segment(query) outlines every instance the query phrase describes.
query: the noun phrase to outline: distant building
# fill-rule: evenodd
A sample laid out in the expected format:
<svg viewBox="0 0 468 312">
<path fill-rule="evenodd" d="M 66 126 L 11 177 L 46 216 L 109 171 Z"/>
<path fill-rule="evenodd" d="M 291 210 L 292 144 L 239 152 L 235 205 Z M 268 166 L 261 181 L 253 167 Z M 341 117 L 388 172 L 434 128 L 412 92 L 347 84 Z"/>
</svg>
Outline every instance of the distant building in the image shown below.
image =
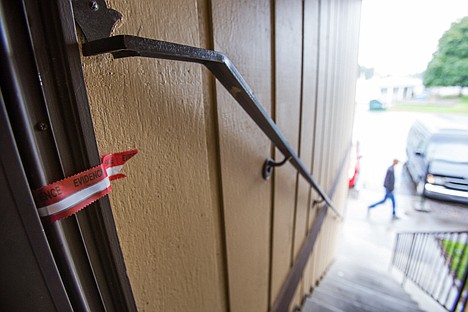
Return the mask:
<svg viewBox="0 0 468 312">
<path fill-rule="evenodd" d="M 425 89 L 422 83 L 422 80 L 418 78 L 408 77 L 398 77 L 389 76 L 385 77 L 377 77 L 367 80 L 359 78 L 357 82 L 356 97 L 356 103 L 367 103 L 372 100 L 378 100 L 387 105 L 390 105 L 395 102 L 414 99 L 425 95 Z"/>
</svg>

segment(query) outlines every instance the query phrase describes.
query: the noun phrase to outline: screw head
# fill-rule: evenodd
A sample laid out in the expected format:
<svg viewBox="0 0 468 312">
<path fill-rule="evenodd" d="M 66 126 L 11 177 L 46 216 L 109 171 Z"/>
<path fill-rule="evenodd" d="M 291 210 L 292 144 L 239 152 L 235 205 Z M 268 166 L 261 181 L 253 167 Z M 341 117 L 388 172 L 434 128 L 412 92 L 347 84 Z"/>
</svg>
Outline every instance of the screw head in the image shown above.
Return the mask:
<svg viewBox="0 0 468 312">
<path fill-rule="evenodd" d="M 270 163 L 270 161 L 272 160 L 269 159 L 265 160 L 262 170 L 262 175 L 265 180 L 268 180 L 271 176 L 273 172 L 273 168 Z"/>
<path fill-rule="evenodd" d="M 47 124 L 43 122 L 39 122 L 36 126 L 36 128 L 40 131 L 46 131 L 48 129 L 48 125 Z"/>
<path fill-rule="evenodd" d="M 99 6 L 97 2 L 95 1 L 89 1 L 88 3 L 91 10 L 96 11 L 99 9 Z"/>
</svg>

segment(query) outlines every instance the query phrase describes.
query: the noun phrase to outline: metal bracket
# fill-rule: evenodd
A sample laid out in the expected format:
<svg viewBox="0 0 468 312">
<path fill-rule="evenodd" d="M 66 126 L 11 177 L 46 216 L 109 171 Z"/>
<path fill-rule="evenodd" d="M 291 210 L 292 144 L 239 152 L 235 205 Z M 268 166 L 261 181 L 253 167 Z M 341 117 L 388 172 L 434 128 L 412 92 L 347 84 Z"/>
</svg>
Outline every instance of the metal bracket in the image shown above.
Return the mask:
<svg viewBox="0 0 468 312">
<path fill-rule="evenodd" d="M 283 165 L 289 160 L 291 159 L 291 156 L 287 157 L 286 156 L 284 160 L 280 162 L 276 162 L 271 159 L 266 159 L 264 163 L 262 171 L 262 175 L 265 180 L 268 180 L 272 174 L 274 166 L 275 167 L 279 167 Z"/>
<path fill-rule="evenodd" d="M 87 42 L 90 41 L 109 37 L 115 26 L 122 18 L 122 14 L 117 11 L 107 7 L 105 0 L 73 0 L 72 3 L 75 19 L 76 22 L 80 28 Z"/>
<path fill-rule="evenodd" d="M 312 204 L 312 208 L 316 206 L 316 205 L 323 204 L 321 203 L 325 202 L 323 198 L 319 200 L 316 200 L 318 199 L 313 200 Z"/>
</svg>

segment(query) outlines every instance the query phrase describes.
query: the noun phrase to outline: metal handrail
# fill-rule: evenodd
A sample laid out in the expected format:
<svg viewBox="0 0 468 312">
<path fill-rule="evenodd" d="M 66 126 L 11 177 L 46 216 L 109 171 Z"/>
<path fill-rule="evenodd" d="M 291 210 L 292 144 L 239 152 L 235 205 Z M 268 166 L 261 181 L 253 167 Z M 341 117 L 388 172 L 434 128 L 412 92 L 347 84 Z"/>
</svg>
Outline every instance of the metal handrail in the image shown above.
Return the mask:
<svg viewBox="0 0 468 312">
<path fill-rule="evenodd" d="M 402 285 L 408 279 L 415 283 L 421 290 L 427 294 L 448 311 L 462 311 L 466 308 L 468 297 L 468 287 L 467 283 L 468 275 L 468 266 L 467 262 L 468 256 L 468 231 L 459 231 L 455 232 L 436 232 L 398 233 L 396 239 L 391 266 L 397 267 L 403 274 L 403 278 Z"/>
<path fill-rule="evenodd" d="M 342 219 L 342 215 L 337 210 L 329 197 L 322 189 L 305 167 L 271 118 L 260 103 L 246 82 L 232 63 L 224 54 L 215 51 L 157 40 L 128 35 L 120 35 L 94 40 L 83 44 L 82 51 L 84 56 L 89 56 L 107 53 L 112 53 L 114 58 L 123 58 L 136 56 L 198 63 L 207 67 L 265 134 L 297 170 L 319 194 L 325 201 L 338 218 Z"/>
</svg>

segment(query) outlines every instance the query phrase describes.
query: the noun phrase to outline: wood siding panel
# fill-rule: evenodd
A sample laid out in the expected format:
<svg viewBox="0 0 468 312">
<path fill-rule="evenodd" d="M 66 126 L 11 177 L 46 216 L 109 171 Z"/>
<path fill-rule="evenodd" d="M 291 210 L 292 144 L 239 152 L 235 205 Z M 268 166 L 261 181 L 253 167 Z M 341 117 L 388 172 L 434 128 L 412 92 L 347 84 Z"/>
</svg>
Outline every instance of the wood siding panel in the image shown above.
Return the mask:
<svg viewBox="0 0 468 312">
<path fill-rule="evenodd" d="M 276 80 L 275 103 L 275 120 L 279 128 L 294 150 L 298 151 L 299 141 L 300 121 L 301 87 L 302 45 L 302 1 L 298 0 L 291 1 L 285 0 L 276 0 L 275 5 L 275 76 Z M 271 299 L 276 298 L 281 287 L 292 264 L 292 255 L 294 228 L 294 223 L 296 200 L 297 172 L 288 162 L 285 166 L 275 169 L 274 176 L 274 201 L 272 266 L 271 285 Z M 278 161 L 284 157 L 277 149 L 274 157 Z"/>
<path fill-rule="evenodd" d="M 303 162 L 309 171 L 311 171 L 312 165 L 312 159 L 315 122 L 316 98 L 318 55 L 319 5 L 319 0 L 306 0 L 304 3 L 304 19 L 302 79 L 302 96 L 301 125 L 301 134 L 299 154 Z M 310 185 L 299 175 L 298 184 L 298 189 L 296 219 L 295 225 L 294 258 L 300 249 L 308 232 L 312 201 L 311 199 L 312 193 Z M 308 274 L 304 274 L 305 280 L 300 287 L 301 297 L 308 293 L 308 289 L 311 283 Z"/>
<path fill-rule="evenodd" d="M 327 101 L 326 97 L 327 79 L 328 41 L 328 25 L 329 21 L 328 14 L 328 5 L 326 1 L 319 1 L 319 22 L 318 57 L 317 90 L 315 112 L 315 122 L 313 146 L 313 156 L 312 173 L 321 186 L 324 181 L 324 172 L 326 164 L 324 152 L 324 147 L 326 143 L 325 138 L 326 117 Z M 319 250 L 321 243 L 321 234 L 317 240 L 317 244 L 312 253 L 311 258 L 309 275 L 313 284 L 319 279 L 318 267 L 318 262 L 320 258 Z M 318 205 L 313 205 L 311 213 L 309 215 L 309 227 L 310 227 L 317 213 Z M 313 191 L 311 196 L 312 200 L 320 200 L 315 191 Z M 322 186 L 325 191 L 328 189 Z"/>
<path fill-rule="evenodd" d="M 210 311 L 225 309 L 223 289 L 220 285 L 220 271 L 218 265 L 219 247 L 215 238 L 218 221 L 213 215 L 212 189 L 209 172 L 204 111 L 201 80 L 201 69 L 200 65 L 140 58 L 115 60 L 108 55 L 84 59 L 84 68 L 99 149 L 102 154 L 134 148 L 138 148 L 141 152 L 125 166 L 124 172 L 128 175 L 125 180 L 115 181 L 110 196 L 120 241 L 129 276 L 139 311 Z M 175 1 L 155 3 L 149 0 L 133 2 L 113 2 L 110 6 L 124 14 L 124 21 L 116 32 L 120 34 L 132 34 L 199 46 L 198 16 L 195 2 Z"/>
<path fill-rule="evenodd" d="M 268 283 L 270 248 L 271 181 L 264 181 L 261 175 L 262 164 L 271 153 L 271 144 L 266 137 L 218 82 L 216 87 L 218 106 L 221 174 L 223 193 L 230 305 L 230 311 L 266 311 L 268 307 Z M 230 58 L 243 76 L 267 111 L 270 112 L 272 88 L 271 81 L 271 34 L 270 1 L 239 2 L 235 1 L 220 1 L 212 4 L 213 28 L 215 49 L 224 53 Z"/>
</svg>

